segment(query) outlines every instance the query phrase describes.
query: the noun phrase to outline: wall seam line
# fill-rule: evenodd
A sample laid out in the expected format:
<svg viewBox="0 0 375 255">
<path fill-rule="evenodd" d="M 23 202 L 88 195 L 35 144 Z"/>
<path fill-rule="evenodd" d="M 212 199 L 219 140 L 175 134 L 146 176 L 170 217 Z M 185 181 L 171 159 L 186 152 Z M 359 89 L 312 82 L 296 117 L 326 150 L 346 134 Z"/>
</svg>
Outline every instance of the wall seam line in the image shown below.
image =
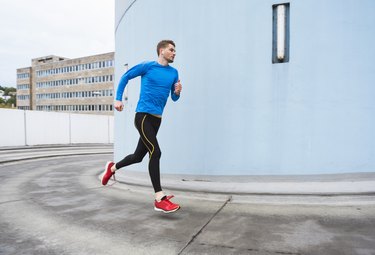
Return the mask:
<svg viewBox="0 0 375 255">
<path fill-rule="evenodd" d="M 119 26 L 121 22 L 126 14 L 137 0 L 134 0 L 128 7 L 124 12 L 121 17 L 118 23 L 116 24 L 115 33 L 116 35 Z"/>
</svg>

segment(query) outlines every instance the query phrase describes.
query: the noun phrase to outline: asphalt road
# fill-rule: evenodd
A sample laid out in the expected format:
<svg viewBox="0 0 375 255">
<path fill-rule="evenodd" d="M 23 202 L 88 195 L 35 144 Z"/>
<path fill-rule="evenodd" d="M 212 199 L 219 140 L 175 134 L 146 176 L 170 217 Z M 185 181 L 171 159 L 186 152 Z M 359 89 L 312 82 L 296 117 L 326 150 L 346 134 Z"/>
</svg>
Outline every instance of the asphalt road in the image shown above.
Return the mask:
<svg viewBox="0 0 375 255">
<path fill-rule="evenodd" d="M 295 202 L 284 196 L 259 196 L 255 198 L 232 196 L 228 194 L 212 194 L 178 191 L 172 191 L 176 196 L 176 202 L 181 203 L 182 209 L 174 214 L 164 214 L 153 210 L 152 187 L 140 187 L 111 182 L 108 186 L 103 187 L 100 183 L 98 175 L 107 161 L 113 156 L 103 149 L 103 155 L 96 149 L 93 155 L 82 155 L 74 156 L 74 151 L 80 148 L 72 148 L 70 156 L 43 158 L 24 160 L 20 158 L 13 162 L 5 160 L 13 154 L 9 152 L 2 159 L 4 163 L 0 163 L 0 254 L 134 254 L 254 254 L 258 255 L 297 254 L 309 254 L 366 255 L 375 254 L 375 198 L 370 195 L 363 199 L 342 196 L 337 199 L 346 203 L 335 203 L 323 197 L 315 198 L 314 203 L 298 203 L 312 197 L 296 197 Z M 316 203 L 319 199 L 325 203 Z"/>
</svg>

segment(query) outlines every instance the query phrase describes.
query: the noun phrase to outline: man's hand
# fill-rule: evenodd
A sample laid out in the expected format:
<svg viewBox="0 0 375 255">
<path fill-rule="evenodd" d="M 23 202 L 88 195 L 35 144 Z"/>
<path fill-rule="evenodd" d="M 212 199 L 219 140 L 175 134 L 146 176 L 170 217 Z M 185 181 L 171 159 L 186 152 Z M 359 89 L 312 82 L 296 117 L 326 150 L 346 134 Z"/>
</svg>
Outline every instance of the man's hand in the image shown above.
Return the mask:
<svg viewBox="0 0 375 255">
<path fill-rule="evenodd" d="M 178 81 L 175 85 L 174 95 L 175 93 L 177 96 L 181 96 L 180 95 L 182 89 L 182 86 L 180 82 L 180 80 L 178 80 Z"/>
<path fill-rule="evenodd" d="M 122 102 L 123 101 L 120 101 L 116 100 L 114 104 L 115 109 L 120 112 L 123 110 L 124 106 Z"/>
</svg>

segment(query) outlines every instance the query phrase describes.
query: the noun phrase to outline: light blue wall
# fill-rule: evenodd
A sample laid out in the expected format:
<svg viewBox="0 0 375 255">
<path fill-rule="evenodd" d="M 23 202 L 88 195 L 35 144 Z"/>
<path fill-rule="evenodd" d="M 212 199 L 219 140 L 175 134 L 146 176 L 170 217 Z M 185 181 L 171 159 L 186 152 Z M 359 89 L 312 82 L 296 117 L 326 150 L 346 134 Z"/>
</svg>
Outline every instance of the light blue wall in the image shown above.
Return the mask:
<svg viewBox="0 0 375 255">
<path fill-rule="evenodd" d="M 173 66 L 179 70 L 184 92 L 179 102 L 168 101 L 158 138 L 162 149 L 161 169 L 163 173 L 244 175 L 261 174 L 310 174 L 356 172 L 375 172 L 375 52 L 375 0 L 318 0 L 290 1 L 290 63 L 272 64 L 272 5 L 285 1 L 251 0 L 226 1 L 222 0 L 189 1 L 179 0 L 136 0 L 123 17 L 124 10 L 134 1 L 116 1 L 116 84 L 125 69 L 123 64 L 127 63 L 132 66 L 144 60 L 156 60 L 156 45 L 159 40 L 169 38 L 176 42 L 177 56 Z M 133 124 L 135 107 L 138 99 L 140 78 L 129 82 L 129 98 L 125 112 L 115 114 L 115 160 L 134 151 L 139 136 Z M 147 171 L 147 160 L 142 164 L 131 166 L 131 170 Z"/>
</svg>

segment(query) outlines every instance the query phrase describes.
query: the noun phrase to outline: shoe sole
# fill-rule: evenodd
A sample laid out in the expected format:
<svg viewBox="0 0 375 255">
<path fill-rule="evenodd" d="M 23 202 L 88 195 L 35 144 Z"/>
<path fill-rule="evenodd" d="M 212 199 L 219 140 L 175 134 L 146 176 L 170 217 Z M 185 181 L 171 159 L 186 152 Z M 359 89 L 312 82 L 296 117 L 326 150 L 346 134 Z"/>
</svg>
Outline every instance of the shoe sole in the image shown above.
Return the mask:
<svg viewBox="0 0 375 255">
<path fill-rule="evenodd" d="M 104 176 L 107 171 L 108 167 L 111 162 L 107 162 L 105 166 L 105 169 L 103 173 L 102 172 L 101 183 L 102 185 L 106 185 L 108 182 L 105 184 L 103 184 L 103 180 Z"/>
<path fill-rule="evenodd" d="M 179 205 L 179 207 L 173 210 L 167 211 L 164 210 L 156 207 L 154 207 L 154 210 L 157 211 L 162 212 L 167 214 L 168 213 L 172 213 L 177 211 L 181 208 Z"/>
</svg>

